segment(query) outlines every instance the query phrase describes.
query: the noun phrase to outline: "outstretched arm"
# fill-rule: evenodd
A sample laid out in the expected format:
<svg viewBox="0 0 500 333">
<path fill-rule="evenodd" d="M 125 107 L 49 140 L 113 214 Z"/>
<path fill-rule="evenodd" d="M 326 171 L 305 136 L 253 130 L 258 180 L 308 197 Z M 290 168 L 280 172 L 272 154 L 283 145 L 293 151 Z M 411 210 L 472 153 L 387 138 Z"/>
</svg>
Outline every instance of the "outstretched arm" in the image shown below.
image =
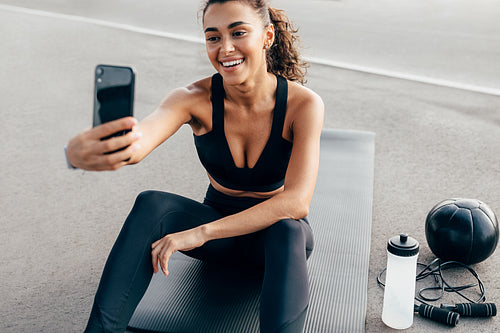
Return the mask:
<svg viewBox="0 0 500 333">
<path fill-rule="evenodd" d="M 68 142 L 67 149 L 68 160 L 71 165 L 80 169 L 96 171 L 109 170 L 115 170 L 125 165 L 138 163 L 143 159 L 153 150 L 177 131 L 182 125 L 191 121 L 192 117 L 190 103 L 201 95 L 193 85 L 187 88 L 180 88 L 167 95 L 154 112 L 140 122 L 131 117 L 122 118 L 84 131 L 74 137 Z M 123 130 L 132 130 L 125 135 L 101 141 L 100 139 Z M 119 149 L 124 150 L 114 152 Z"/>
</svg>

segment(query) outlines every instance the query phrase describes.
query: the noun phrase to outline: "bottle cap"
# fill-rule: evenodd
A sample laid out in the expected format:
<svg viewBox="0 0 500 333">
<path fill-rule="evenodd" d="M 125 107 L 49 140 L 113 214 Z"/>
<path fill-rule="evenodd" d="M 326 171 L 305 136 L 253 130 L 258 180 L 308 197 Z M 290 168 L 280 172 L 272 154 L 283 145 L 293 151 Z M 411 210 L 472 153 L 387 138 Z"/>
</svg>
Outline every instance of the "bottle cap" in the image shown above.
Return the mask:
<svg viewBox="0 0 500 333">
<path fill-rule="evenodd" d="M 398 256 L 407 257 L 413 256 L 419 253 L 419 245 L 418 241 L 411 237 L 409 237 L 407 233 L 402 233 L 398 236 L 394 236 L 388 241 L 387 250 L 391 253 Z"/>
</svg>

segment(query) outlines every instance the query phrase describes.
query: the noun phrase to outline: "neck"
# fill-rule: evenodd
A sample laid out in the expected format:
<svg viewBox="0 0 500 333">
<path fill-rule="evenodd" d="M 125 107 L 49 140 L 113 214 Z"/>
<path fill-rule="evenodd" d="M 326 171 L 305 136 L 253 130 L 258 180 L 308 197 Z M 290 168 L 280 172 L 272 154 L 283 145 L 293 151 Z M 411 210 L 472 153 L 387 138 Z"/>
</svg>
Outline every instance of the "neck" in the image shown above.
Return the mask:
<svg viewBox="0 0 500 333">
<path fill-rule="evenodd" d="M 263 74 L 254 76 L 255 77 L 237 85 L 228 85 L 224 82 L 224 88 L 227 100 L 233 103 L 241 106 L 245 108 L 251 108 L 255 105 L 264 101 L 275 94 L 276 84 L 276 79 L 274 74 L 268 73 L 267 71 Z"/>
</svg>

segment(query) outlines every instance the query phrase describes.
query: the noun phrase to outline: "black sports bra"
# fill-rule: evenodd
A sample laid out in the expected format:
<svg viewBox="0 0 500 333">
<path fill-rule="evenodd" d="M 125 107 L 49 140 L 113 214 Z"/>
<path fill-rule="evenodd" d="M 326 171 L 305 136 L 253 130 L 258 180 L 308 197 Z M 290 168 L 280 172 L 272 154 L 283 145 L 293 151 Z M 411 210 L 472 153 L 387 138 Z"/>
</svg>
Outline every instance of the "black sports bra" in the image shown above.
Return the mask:
<svg viewBox="0 0 500 333">
<path fill-rule="evenodd" d="M 200 161 L 212 178 L 218 183 L 226 188 L 245 191 L 268 192 L 280 188 L 283 184 L 292 149 L 292 143 L 282 137 L 287 102 L 288 86 L 286 79 L 277 75 L 277 84 L 276 99 L 270 136 L 263 150 L 254 167 L 250 168 L 246 167 L 240 168 L 235 165 L 224 131 L 224 99 L 225 95 L 222 76 L 218 73 L 212 76 L 212 130 L 200 136 L 194 135 L 194 141 Z"/>
</svg>

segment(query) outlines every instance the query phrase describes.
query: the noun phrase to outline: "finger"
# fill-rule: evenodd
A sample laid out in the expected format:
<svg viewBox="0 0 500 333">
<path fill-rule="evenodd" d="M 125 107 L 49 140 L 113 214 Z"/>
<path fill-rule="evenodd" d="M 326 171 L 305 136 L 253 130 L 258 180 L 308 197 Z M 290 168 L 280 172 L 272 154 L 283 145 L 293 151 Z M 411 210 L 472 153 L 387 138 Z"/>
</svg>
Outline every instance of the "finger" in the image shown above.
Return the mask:
<svg viewBox="0 0 500 333">
<path fill-rule="evenodd" d="M 160 243 L 161 239 L 158 240 L 153 243 L 152 243 L 151 247 L 152 245 L 152 249 L 156 248 L 156 246 Z"/>
<path fill-rule="evenodd" d="M 125 117 L 116 120 L 105 123 L 101 125 L 97 126 L 90 130 L 88 134 L 92 136 L 94 139 L 98 139 L 103 138 L 124 130 L 130 130 L 137 124 L 137 120 L 132 117 Z"/>
<path fill-rule="evenodd" d="M 153 250 L 151 254 L 152 258 L 152 262 L 153 270 L 155 274 L 158 272 L 158 267 L 159 261 L 158 254 L 158 250 Z"/>
<path fill-rule="evenodd" d="M 163 272 L 165 276 L 167 276 L 169 275 L 168 266 L 169 260 L 172 253 L 173 252 L 168 251 L 161 255 L 160 256 L 160 265 Z"/>
<path fill-rule="evenodd" d="M 95 160 L 93 164 L 98 170 L 116 170 L 119 168 L 128 164 L 130 159 L 135 152 L 140 149 L 141 146 L 137 143 L 133 143 L 133 144 L 124 150 L 123 150 L 109 154 L 98 155 Z"/>
<path fill-rule="evenodd" d="M 101 153 L 106 153 L 113 152 L 120 149 L 127 147 L 138 140 L 142 137 L 142 133 L 135 131 L 131 131 L 127 133 L 127 134 L 115 137 L 110 138 L 106 140 L 100 141 L 96 144 L 97 150 Z"/>
</svg>

